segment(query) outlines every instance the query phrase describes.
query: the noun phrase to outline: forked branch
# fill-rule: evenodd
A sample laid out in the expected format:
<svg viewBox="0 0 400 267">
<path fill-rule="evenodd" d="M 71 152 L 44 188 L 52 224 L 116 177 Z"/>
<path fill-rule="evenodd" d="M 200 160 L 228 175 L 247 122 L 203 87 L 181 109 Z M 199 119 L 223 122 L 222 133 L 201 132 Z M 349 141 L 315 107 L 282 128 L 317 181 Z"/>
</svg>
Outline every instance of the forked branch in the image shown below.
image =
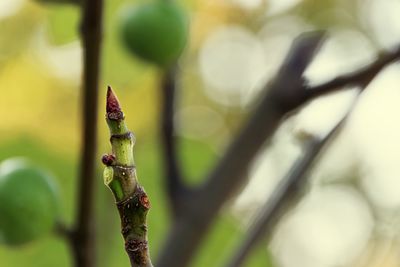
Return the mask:
<svg viewBox="0 0 400 267">
<path fill-rule="evenodd" d="M 210 174 L 205 184 L 192 197 L 186 208 L 174 223 L 157 263 L 157 267 L 188 266 L 190 260 L 205 235 L 206 231 L 214 219 L 221 206 L 242 183 L 245 179 L 247 168 L 255 155 L 262 145 L 274 132 L 283 116 L 289 111 L 299 106 L 301 102 L 296 102 L 299 94 L 297 90 L 303 86 L 302 74 L 314 56 L 324 38 L 324 34 L 320 32 L 314 32 L 302 36 L 295 41 L 289 54 L 276 79 L 272 84 L 258 107 L 248 121 L 239 135 L 227 150 L 215 169 Z"/>
<path fill-rule="evenodd" d="M 158 259 L 158 267 L 187 266 L 220 208 L 245 180 L 248 167 L 264 142 L 270 138 L 278 127 L 280 122 L 284 116 L 298 108 L 310 100 L 322 95 L 335 91 L 342 90 L 344 86 L 360 86 L 362 91 L 382 69 L 400 58 L 400 47 L 392 52 L 382 53 L 376 61 L 357 71 L 337 77 L 323 84 L 311 87 L 306 84 L 303 79 L 303 73 L 315 55 L 324 38 L 324 34 L 319 31 L 302 35 L 295 40 L 289 53 L 273 82 L 265 86 L 265 95 L 238 135 L 226 151 L 221 159 L 207 177 L 206 182 L 191 195 L 187 202 L 186 208 L 173 224 L 163 249 Z M 309 154 L 309 159 L 313 158 L 320 148 Z"/>
<path fill-rule="evenodd" d="M 232 253 L 232 257 L 227 267 L 237 267 L 242 266 L 245 260 L 249 255 L 252 248 L 256 246 L 258 242 L 269 236 L 276 225 L 287 210 L 291 206 L 298 201 L 303 194 L 307 183 L 307 175 L 321 151 L 331 139 L 335 137 L 342 127 L 353 109 L 355 105 L 355 103 L 343 118 L 330 130 L 328 134 L 323 137 L 313 136 L 305 143 L 303 154 L 295 162 L 277 186 L 268 200 L 261 209 L 257 218 L 249 229 L 244 240 L 240 245 L 237 250 Z"/>
<path fill-rule="evenodd" d="M 343 118 L 324 138 L 314 137 L 306 144 L 305 151 L 302 157 L 297 161 L 293 165 L 274 191 L 271 197 L 263 207 L 259 216 L 250 228 L 244 241 L 237 250 L 232 254 L 233 256 L 230 262 L 227 266 L 232 267 L 241 267 L 251 250 L 266 234 L 270 234 L 272 230 L 284 213 L 285 209 L 292 203 L 297 200 L 306 183 L 307 178 L 306 176 L 313 163 L 326 143 L 332 138 L 345 122 L 355 105 L 354 103 L 351 108 Z M 324 84 L 306 90 L 307 97 L 315 97 L 333 91 L 342 89 L 343 86 L 358 86 L 360 91 L 363 91 L 368 85 L 383 68 L 400 57 L 400 48 L 395 51 L 384 54 L 377 60 L 364 68 L 355 72 L 338 77 Z"/>
</svg>

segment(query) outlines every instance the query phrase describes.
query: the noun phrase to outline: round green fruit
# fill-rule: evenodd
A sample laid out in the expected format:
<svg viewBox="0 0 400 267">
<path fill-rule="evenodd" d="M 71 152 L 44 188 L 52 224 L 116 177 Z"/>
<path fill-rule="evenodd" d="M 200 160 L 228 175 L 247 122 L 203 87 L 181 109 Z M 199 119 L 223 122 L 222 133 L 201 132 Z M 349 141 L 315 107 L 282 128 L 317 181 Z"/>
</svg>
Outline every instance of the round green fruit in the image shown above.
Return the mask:
<svg viewBox="0 0 400 267">
<path fill-rule="evenodd" d="M 0 164 L 0 242 L 9 245 L 19 245 L 32 241 L 53 230 L 54 228 L 58 213 L 59 203 L 58 195 L 52 178 L 47 174 L 26 160 L 14 158 L 15 159 L 9 159 Z"/>
<path fill-rule="evenodd" d="M 152 2 L 136 6 L 130 7 L 126 9 L 122 19 L 121 30 L 122 39 L 129 51 L 141 58 L 152 63 L 162 66 L 167 66 L 176 61 L 181 54 L 186 44 L 188 32 L 188 20 L 184 11 L 176 4 L 172 1 L 160 1 Z"/>
</svg>

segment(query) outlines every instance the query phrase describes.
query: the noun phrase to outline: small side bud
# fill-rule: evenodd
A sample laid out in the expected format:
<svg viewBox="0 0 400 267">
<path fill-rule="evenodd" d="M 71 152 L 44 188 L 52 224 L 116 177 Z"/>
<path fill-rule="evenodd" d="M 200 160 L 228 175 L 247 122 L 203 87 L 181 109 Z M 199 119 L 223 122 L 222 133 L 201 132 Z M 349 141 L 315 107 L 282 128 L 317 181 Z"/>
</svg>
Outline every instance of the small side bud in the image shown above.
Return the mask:
<svg viewBox="0 0 400 267">
<path fill-rule="evenodd" d="M 104 154 L 102 157 L 102 163 L 107 166 L 111 166 L 114 162 L 116 158 L 115 155 L 111 154 Z"/>
<path fill-rule="evenodd" d="M 145 194 L 141 196 L 139 200 L 142 206 L 146 208 L 146 209 L 150 209 L 150 202 L 148 196 Z"/>
</svg>

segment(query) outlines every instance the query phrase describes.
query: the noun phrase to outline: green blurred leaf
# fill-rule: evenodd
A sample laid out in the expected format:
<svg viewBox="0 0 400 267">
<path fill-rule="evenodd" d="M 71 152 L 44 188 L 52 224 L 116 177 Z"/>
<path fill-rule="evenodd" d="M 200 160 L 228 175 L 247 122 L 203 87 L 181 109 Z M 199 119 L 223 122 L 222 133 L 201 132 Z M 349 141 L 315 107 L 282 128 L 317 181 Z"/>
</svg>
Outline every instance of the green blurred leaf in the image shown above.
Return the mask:
<svg viewBox="0 0 400 267">
<path fill-rule="evenodd" d="M 207 173 L 214 164 L 218 158 L 218 156 L 216 152 L 212 146 L 204 142 L 192 139 L 185 138 L 181 137 L 178 141 L 178 151 L 180 160 L 189 183 L 191 184 L 201 182 L 201 178 Z"/>
</svg>

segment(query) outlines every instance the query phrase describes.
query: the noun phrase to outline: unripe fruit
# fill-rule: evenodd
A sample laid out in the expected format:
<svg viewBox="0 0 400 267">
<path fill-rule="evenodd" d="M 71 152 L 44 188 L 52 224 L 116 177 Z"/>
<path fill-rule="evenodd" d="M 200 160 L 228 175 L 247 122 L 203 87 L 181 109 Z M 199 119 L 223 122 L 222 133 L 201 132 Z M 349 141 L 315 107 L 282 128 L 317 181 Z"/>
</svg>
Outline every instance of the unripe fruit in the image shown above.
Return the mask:
<svg viewBox="0 0 400 267">
<path fill-rule="evenodd" d="M 36 239 L 49 232 L 54 229 L 59 207 L 59 199 L 52 180 L 50 176 L 38 168 L 24 160 L 15 158 L 4 161 L 0 166 L 0 242 L 9 245 L 20 245 Z"/>
<path fill-rule="evenodd" d="M 125 11 L 121 26 L 121 32 L 122 38 L 128 50 L 143 59 L 161 66 L 167 66 L 177 60 L 184 48 L 187 40 L 188 22 L 186 15 L 182 9 L 172 1 L 159 1 L 147 3 L 139 6 L 130 7 Z"/>
</svg>

